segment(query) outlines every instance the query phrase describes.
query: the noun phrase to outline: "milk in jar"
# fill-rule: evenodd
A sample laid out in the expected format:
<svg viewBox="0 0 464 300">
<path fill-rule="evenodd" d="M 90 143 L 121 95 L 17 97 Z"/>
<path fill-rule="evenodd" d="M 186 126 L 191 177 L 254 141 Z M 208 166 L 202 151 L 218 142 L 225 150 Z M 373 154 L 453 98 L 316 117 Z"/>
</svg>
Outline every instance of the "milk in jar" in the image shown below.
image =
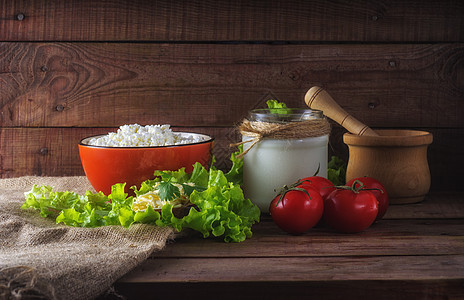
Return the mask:
<svg viewBox="0 0 464 300">
<path fill-rule="evenodd" d="M 283 113 L 275 113 L 276 109 L 258 109 L 250 112 L 249 121 L 257 127 L 257 131 L 264 132 L 259 139 L 252 133 L 242 130 L 243 154 L 244 163 L 243 168 L 243 188 L 245 196 L 258 206 L 263 213 L 268 213 L 270 203 L 284 185 L 288 186 L 305 177 L 315 175 L 327 177 L 328 149 L 330 126 L 321 111 L 306 109 L 288 109 L 282 110 Z M 281 132 L 275 134 L 269 133 L 274 128 Z M 287 124 L 291 124 L 290 128 L 282 130 Z"/>
</svg>

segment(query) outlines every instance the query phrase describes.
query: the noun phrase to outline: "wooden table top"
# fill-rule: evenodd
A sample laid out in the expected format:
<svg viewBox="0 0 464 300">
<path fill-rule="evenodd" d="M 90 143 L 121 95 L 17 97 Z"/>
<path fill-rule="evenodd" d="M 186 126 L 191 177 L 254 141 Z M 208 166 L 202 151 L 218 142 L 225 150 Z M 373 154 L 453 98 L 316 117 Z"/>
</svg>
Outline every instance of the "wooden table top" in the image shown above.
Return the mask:
<svg viewBox="0 0 464 300">
<path fill-rule="evenodd" d="M 261 221 L 253 227 L 253 237 L 241 243 L 226 243 L 219 239 L 205 239 L 195 234 L 179 238 L 167 245 L 163 251 L 156 253 L 140 266 L 119 280 L 115 285 L 117 292 L 131 299 L 151 298 L 155 295 L 176 299 L 194 295 L 211 299 L 294 299 L 310 298 L 315 299 L 448 299 L 464 299 L 464 193 L 440 194 L 429 195 L 422 203 L 403 205 L 392 205 L 383 219 L 360 234 L 342 234 L 325 227 L 314 228 L 302 235 L 294 236 L 281 231 L 273 222 L 269 215 L 263 215 Z"/>
</svg>

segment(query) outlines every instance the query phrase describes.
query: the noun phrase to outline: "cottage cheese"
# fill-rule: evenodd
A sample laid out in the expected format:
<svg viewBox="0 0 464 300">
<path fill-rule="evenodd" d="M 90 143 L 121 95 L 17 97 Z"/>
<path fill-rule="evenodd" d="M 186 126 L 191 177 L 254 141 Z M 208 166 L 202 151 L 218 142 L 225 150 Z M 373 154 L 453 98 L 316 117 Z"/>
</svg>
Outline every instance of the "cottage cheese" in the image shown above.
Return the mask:
<svg viewBox="0 0 464 300">
<path fill-rule="evenodd" d="M 196 135 L 182 135 L 171 130 L 170 125 L 151 125 L 141 126 L 137 124 L 126 125 L 120 126 L 117 132 L 111 132 L 106 135 L 96 138 L 91 138 L 87 144 L 96 146 L 117 147 L 140 147 L 161 146 L 165 146 L 185 144 L 189 144 L 203 141 L 202 136 Z"/>
</svg>

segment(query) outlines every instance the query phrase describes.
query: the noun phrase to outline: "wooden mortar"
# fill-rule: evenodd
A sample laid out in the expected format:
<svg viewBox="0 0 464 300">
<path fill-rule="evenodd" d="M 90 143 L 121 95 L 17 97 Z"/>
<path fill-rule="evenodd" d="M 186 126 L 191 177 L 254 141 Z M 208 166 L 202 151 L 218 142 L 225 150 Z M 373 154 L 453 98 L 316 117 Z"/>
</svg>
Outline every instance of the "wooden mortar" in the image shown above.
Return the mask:
<svg viewBox="0 0 464 300">
<path fill-rule="evenodd" d="M 310 108 L 321 110 L 328 117 L 332 119 L 349 131 L 343 135 L 344 143 L 349 147 L 349 158 L 347 169 L 346 180 L 348 181 L 354 178 L 366 176 L 372 177 L 380 181 L 385 187 L 389 196 L 389 204 L 401 204 L 421 202 L 430 189 L 431 178 L 427 158 L 427 146 L 432 143 L 433 137 L 431 133 L 423 131 L 407 130 L 373 130 L 343 110 L 323 88 L 314 86 L 305 94 L 305 102 Z"/>
<path fill-rule="evenodd" d="M 375 130 L 380 136 L 361 136 L 348 133 L 344 133 L 343 140 L 349 149 L 349 158 L 346 176 L 347 181 L 359 177 L 367 176 L 372 177 L 380 181 L 385 187 L 389 196 L 389 200 L 390 204 L 397 204 L 416 203 L 422 201 L 429 190 L 431 182 L 431 177 L 427 159 L 427 146 L 432 143 L 433 137 L 431 133 L 425 131 L 405 130 Z"/>
</svg>

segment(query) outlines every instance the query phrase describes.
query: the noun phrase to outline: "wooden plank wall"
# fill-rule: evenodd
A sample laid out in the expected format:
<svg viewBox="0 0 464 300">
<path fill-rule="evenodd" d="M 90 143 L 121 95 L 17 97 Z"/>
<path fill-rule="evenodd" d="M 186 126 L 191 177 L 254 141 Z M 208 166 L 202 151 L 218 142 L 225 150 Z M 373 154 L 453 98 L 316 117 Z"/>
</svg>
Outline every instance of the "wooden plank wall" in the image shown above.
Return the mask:
<svg viewBox="0 0 464 300">
<path fill-rule="evenodd" d="M 235 127 L 251 108 L 264 107 L 265 101 L 272 98 L 287 102 L 290 106 L 304 107 L 304 94 L 313 85 L 324 86 L 346 110 L 373 128 L 408 128 L 428 130 L 434 134 L 434 142 L 428 150 L 432 177 L 432 190 L 459 190 L 464 164 L 464 4 L 461 0 L 427 1 L 416 0 L 340 1 L 291 0 L 247 1 L 209 0 L 205 1 L 41 0 L 0 0 L 0 178 L 27 175 L 83 175 L 76 144 L 85 136 L 111 131 L 123 124 L 171 124 L 175 130 L 187 130 L 211 134 L 217 138 L 215 153 L 220 168 L 228 169 L 229 144 L 240 139 Z M 347 149 L 342 140 L 343 129 L 334 123 L 330 152 L 347 159 Z"/>
</svg>

